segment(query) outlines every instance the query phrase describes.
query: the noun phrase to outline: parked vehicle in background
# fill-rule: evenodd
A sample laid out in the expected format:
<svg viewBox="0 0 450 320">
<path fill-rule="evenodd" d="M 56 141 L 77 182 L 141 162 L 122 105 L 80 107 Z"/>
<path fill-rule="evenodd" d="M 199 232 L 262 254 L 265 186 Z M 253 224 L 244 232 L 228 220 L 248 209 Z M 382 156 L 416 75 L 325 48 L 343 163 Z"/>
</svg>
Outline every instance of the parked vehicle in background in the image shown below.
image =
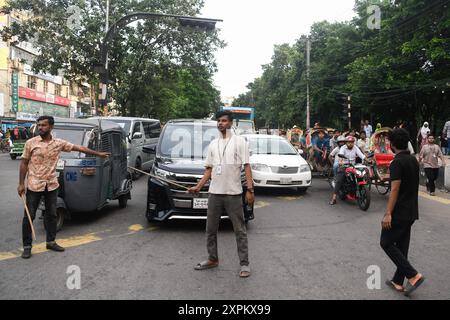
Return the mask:
<svg viewBox="0 0 450 320">
<path fill-rule="evenodd" d="M 125 132 L 127 144 L 127 156 L 128 166 L 130 166 L 145 171 L 149 171 L 153 165 L 154 159 L 154 155 L 142 152 L 143 147 L 148 146 L 157 145 L 161 130 L 161 125 L 159 120 L 146 118 L 124 117 L 103 117 L 105 118 L 95 117 L 91 119 L 103 119 L 117 123 Z M 138 179 L 141 174 L 136 171 L 130 171 L 132 175 L 133 179 Z"/>
<path fill-rule="evenodd" d="M 254 123 L 252 120 L 244 120 L 234 119 L 233 121 L 233 125 L 235 129 L 236 134 L 240 135 L 245 134 L 252 134 L 256 133 L 256 131 Z"/>
<path fill-rule="evenodd" d="M 216 122 L 209 120 L 179 119 L 181 120 L 170 120 L 164 127 L 158 145 L 151 147 L 143 147 L 145 151 L 157 156 L 151 173 L 155 176 L 162 178 L 149 177 L 146 216 L 149 221 L 162 221 L 176 219 L 206 219 L 207 215 L 208 196 L 209 182 L 204 186 L 198 195 L 190 194 L 184 188 L 165 182 L 169 180 L 187 188 L 195 186 L 203 176 L 205 169 L 204 165 L 209 144 L 214 139 L 218 137 L 219 133 Z M 246 188 L 246 180 L 242 169 L 242 183 L 243 189 L 242 202 L 246 222 L 253 219 L 253 206 L 247 206 L 245 198 Z M 229 216 L 222 216 L 223 220 Z"/>
<path fill-rule="evenodd" d="M 299 192 L 305 192 L 311 185 L 311 172 L 309 164 L 305 160 L 297 149 L 293 147 L 287 139 L 276 135 L 268 135 L 255 134 L 251 135 L 242 135 L 249 142 L 250 160 L 255 187 L 274 187 L 278 188 L 293 187 L 297 188 Z"/>
<path fill-rule="evenodd" d="M 254 122 L 255 116 L 255 109 L 250 107 L 235 107 L 231 106 L 231 107 L 222 106 L 219 111 L 230 111 L 233 116 L 233 126 L 235 130 L 235 133 L 239 135 L 244 134 L 251 134 L 256 133 L 256 130 Z"/>
<path fill-rule="evenodd" d="M 10 143 L 10 157 L 13 161 L 14 160 L 21 156 L 24 150 L 24 147 L 26 142 L 30 137 L 31 139 L 31 134 L 29 128 L 19 126 L 11 130 Z"/>
<path fill-rule="evenodd" d="M 58 162 L 57 169 L 59 186 L 57 204 L 57 230 L 61 229 L 65 219 L 73 213 L 87 213 L 102 209 L 110 200 L 118 200 L 119 208 L 125 208 L 131 196 L 130 192 L 132 187 L 131 176 L 127 169 L 125 134 L 119 125 L 113 122 L 99 119 L 68 119 L 61 118 L 56 119 L 52 134 L 55 138 L 59 138 L 98 151 L 112 153 L 107 160 L 77 152 L 62 153 Z M 40 208 L 45 215 L 45 205 L 41 202 Z"/>
</svg>

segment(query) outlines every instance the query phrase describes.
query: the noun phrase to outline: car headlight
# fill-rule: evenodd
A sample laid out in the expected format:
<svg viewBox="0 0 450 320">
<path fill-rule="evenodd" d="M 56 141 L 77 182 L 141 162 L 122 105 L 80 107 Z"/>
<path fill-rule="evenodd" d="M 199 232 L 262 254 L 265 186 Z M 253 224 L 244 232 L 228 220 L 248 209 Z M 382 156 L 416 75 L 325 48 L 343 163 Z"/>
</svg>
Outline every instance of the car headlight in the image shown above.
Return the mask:
<svg viewBox="0 0 450 320">
<path fill-rule="evenodd" d="M 265 164 L 261 164 L 255 163 L 257 164 L 252 164 L 251 166 L 252 170 L 263 172 L 270 172 L 270 168 L 266 165 Z"/>
<path fill-rule="evenodd" d="M 171 174 L 170 172 L 156 167 L 154 167 L 154 174 L 157 176 L 161 177 L 165 179 L 167 179 Z"/>
<path fill-rule="evenodd" d="M 310 171 L 310 168 L 308 164 L 303 164 L 305 165 L 301 165 L 299 168 L 299 173 L 308 172 Z"/>
</svg>

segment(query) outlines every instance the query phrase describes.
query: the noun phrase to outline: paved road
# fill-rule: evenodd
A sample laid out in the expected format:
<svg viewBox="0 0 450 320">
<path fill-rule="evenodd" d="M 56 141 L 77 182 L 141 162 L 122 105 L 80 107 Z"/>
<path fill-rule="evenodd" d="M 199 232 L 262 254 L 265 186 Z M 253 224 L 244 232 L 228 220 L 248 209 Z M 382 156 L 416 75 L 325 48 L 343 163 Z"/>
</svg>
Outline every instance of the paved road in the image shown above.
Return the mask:
<svg viewBox="0 0 450 320">
<path fill-rule="evenodd" d="M 216 269 L 199 272 L 193 270 L 193 266 L 205 257 L 204 222 L 174 222 L 167 224 L 148 224 L 144 216 L 146 193 L 146 180 L 141 179 L 135 183 L 131 200 L 127 209 L 121 211 L 115 201 L 101 212 L 75 218 L 58 234 L 59 242 L 68 247 L 65 253 L 46 252 L 43 246 L 45 235 L 42 220 L 36 220 L 38 243 L 33 249 L 35 254 L 29 261 L 19 258 L 21 245 L 20 239 L 21 203 L 15 192 L 19 161 L 11 161 L 6 155 L 0 154 L 0 299 L 402 299 L 406 298 L 386 288 L 383 283 L 394 272 L 394 267 L 379 247 L 380 220 L 387 198 L 373 193 L 373 203 L 368 212 L 361 212 L 355 204 L 341 203 L 331 209 L 328 204 L 330 191 L 326 182 L 317 178 L 306 195 L 300 196 L 293 190 L 279 191 L 257 190 L 257 201 L 256 219 L 250 223 L 248 229 L 252 277 L 242 280 L 238 276 L 239 267 L 234 236 L 230 223 L 223 223 L 219 236 L 219 251 L 221 266 Z M 411 247 L 411 260 L 429 279 L 414 295 L 413 299 L 450 299 L 450 202 L 443 193 L 439 198 L 420 196 L 421 220 L 414 226 Z M 381 268 L 382 286 L 380 290 L 368 290 L 366 283 L 369 276 L 366 272 L 369 265 L 377 265 Z M 78 265 L 81 270 L 81 290 L 69 290 L 66 285 L 69 265 Z"/>
</svg>

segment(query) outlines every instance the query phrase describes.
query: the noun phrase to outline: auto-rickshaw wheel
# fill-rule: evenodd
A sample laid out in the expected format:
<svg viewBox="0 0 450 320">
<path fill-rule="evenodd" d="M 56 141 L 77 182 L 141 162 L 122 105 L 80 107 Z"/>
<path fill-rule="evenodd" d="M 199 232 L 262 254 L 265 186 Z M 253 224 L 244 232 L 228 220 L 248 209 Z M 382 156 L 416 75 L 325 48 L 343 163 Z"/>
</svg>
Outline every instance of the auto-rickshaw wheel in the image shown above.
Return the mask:
<svg viewBox="0 0 450 320">
<path fill-rule="evenodd" d="M 62 208 L 57 208 L 57 226 L 56 228 L 57 232 L 61 230 L 63 226 L 65 218 L 66 213 L 66 209 L 61 207 Z"/>
<path fill-rule="evenodd" d="M 10 158 L 13 160 L 16 160 L 17 156 L 16 154 L 10 154 Z"/>
</svg>

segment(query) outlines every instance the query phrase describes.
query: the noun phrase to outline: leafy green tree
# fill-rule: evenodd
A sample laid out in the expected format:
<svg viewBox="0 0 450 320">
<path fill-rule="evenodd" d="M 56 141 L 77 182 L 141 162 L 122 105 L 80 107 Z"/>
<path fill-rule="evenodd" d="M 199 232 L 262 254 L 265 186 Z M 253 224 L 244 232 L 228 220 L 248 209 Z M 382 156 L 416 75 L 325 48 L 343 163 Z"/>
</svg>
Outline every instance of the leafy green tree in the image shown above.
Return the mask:
<svg viewBox="0 0 450 320">
<path fill-rule="evenodd" d="M 219 95 L 211 83 L 211 78 L 216 69 L 214 54 L 215 50 L 225 45 L 218 37 L 218 31 L 203 32 L 180 26 L 176 19 L 165 19 L 139 21 L 121 29 L 111 43 L 108 53 L 110 78 L 114 80 L 112 87 L 112 96 L 122 114 L 131 115 L 151 114 L 157 117 L 171 113 L 155 103 L 163 103 L 166 107 L 170 106 L 177 107 L 177 104 L 170 104 L 172 94 L 181 91 L 176 89 L 179 69 L 187 70 L 193 74 L 201 69 L 205 82 L 211 84 L 196 87 L 207 92 L 198 92 L 199 96 Z M 11 27 L 3 29 L 2 36 L 6 41 L 16 35 L 19 41 L 31 41 L 41 54 L 35 58 L 32 65 L 35 72 L 48 72 L 55 74 L 62 70 L 66 79 L 78 81 L 88 81 L 94 88 L 98 88 L 98 76 L 92 67 L 100 62 L 100 45 L 105 34 L 105 2 L 98 0 L 9 0 L 6 10 L 28 11 L 30 18 L 19 24 L 14 22 Z M 196 16 L 203 6 L 203 0 L 141 0 L 117 0 L 110 3 L 110 25 L 127 14 L 140 11 L 149 12 L 162 12 L 174 14 Z M 79 25 L 71 23 L 74 12 L 69 9 L 73 6 L 80 8 Z"/>
</svg>

